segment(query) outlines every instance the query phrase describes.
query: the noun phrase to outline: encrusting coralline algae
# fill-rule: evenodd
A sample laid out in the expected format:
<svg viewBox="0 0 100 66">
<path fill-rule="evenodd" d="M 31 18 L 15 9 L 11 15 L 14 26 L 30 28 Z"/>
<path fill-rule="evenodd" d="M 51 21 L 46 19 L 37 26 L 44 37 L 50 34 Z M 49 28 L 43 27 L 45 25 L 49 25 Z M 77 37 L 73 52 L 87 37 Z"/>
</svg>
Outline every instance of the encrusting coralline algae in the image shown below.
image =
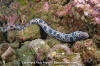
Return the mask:
<svg viewBox="0 0 100 66">
<path fill-rule="evenodd" d="M 100 41 L 99 36 L 100 38 L 100 1 L 98 0 L 0 0 L 0 29 L 6 27 L 10 25 L 14 25 L 16 24 L 21 26 L 25 26 L 30 20 L 35 18 L 39 18 L 43 20 L 51 27 L 55 30 L 68 34 L 72 32 L 79 31 L 83 31 L 88 33 L 89 34 L 89 38 L 84 40 L 79 40 L 72 43 L 63 42 L 59 40 L 58 40 L 44 32 L 42 28 L 37 25 L 31 25 L 25 28 L 27 29 L 23 30 L 20 31 L 18 30 L 4 32 L 0 31 L 0 56 L 1 60 L 0 61 L 0 65 L 2 65 L 4 64 L 8 66 L 8 65 L 12 65 L 19 66 L 20 64 L 25 65 L 34 66 L 38 64 L 42 66 L 46 65 L 53 66 L 51 65 L 56 66 L 56 65 L 60 66 L 61 64 L 49 64 L 51 63 L 45 64 L 46 63 L 42 64 L 44 62 L 61 62 L 68 63 L 72 62 L 76 64 L 78 64 L 78 66 L 84 66 L 91 65 L 95 66 L 100 65 L 99 61 L 100 57 L 99 55 L 100 51 L 99 47 Z M 63 64 L 64 65 L 73 66 L 73 64 Z M 34 63 L 38 62 L 37 63 L 37 64 Z M 13 64 L 16 63 L 18 64 Z"/>
</svg>

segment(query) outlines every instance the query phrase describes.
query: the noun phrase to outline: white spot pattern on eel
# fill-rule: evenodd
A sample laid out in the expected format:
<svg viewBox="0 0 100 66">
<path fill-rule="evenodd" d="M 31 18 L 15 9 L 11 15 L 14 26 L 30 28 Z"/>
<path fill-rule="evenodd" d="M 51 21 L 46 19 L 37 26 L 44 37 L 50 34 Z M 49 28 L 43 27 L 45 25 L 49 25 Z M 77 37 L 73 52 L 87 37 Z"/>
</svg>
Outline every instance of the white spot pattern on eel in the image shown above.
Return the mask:
<svg viewBox="0 0 100 66">
<path fill-rule="evenodd" d="M 25 27 L 24 26 L 16 25 L 11 25 L 0 29 L 0 31 L 4 32 L 12 30 L 21 30 L 26 28 L 26 27 L 31 25 L 32 24 L 37 24 L 42 27 L 42 28 L 45 32 L 51 36 L 54 36 L 55 38 L 65 42 L 73 42 L 77 40 L 84 39 L 88 38 L 89 36 L 90 35 L 86 32 L 78 31 L 73 32 L 69 34 L 65 34 L 60 32 L 53 29 L 49 26 L 48 26 L 46 22 L 41 19 L 37 18 L 36 18 L 34 19 L 33 19 L 29 22 L 27 23 Z"/>
</svg>

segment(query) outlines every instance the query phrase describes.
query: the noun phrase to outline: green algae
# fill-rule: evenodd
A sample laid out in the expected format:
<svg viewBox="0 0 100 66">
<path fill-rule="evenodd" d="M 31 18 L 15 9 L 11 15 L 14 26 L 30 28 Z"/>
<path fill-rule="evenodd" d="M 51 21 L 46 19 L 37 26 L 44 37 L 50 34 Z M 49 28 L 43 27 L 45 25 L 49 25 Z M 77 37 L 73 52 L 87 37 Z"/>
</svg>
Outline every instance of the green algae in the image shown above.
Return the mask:
<svg viewBox="0 0 100 66">
<path fill-rule="evenodd" d="M 27 0 L 17 0 L 20 4 L 20 5 L 24 6 L 27 5 Z"/>
<path fill-rule="evenodd" d="M 0 65 L 3 66 L 1 65 L 6 66 L 20 66 L 20 61 L 16 60 L 13 61 L 8 63 L 7 63 Z"/>
<path fill-rule="evenodd" d="M 17 54 L 18 60 L 22 62 L 24 66 L 30 66 L 35 64 L 27 63 L 28 62 L 34 62 L 35 58 L 34 53 L 30 51 L 32 50 L 29 49 L 29 45 L 27 44 L 23 45 L 20 49 L 17 49 L 16 53 L 17 51 Z"/>
<path fill-rule="evenodd" d="M 23 41 L 27 40 L 32 39 L 40 38 L 41 37 L 40 33 L 40 29 L 38 25 L 34 24 L 35 25 L 32 25 L 28 27 L 24 30 L 19 31 L 17 34 L 18 39 L 22 40 Z"/>
<path fill-rule="evenodd" d="M 47 56 L 48 52 L 50 49 L 50 48 L 46 43 L 44 40 L 40 39 L 35 39 L 37 40 L 32 40 L 30 43 L 30 47 L 31 51 L 35 52 L 35 54 L 37 57 L 37 62 L 38 60 L 41 61 L 47 60 Z"/>
<path fill-rule="evenodd" d="M 10 43 L 10 46 L 15 49 L 19 48 L 20 44 L 18 41 L 14 41 L 16 42 Z"/>
<path fill-rule="evenodd" d="M 7 36 L 7 40 L 11 43 L 15 41 L 16 39 L 16 37 L 17 31 L 8 31 Z"/>
<path fill-rule="evenodd" d="M 51 39 L 46 40 L 46 43 L 51 47 L 53 47 L 55 45 L 60 44 L 60 41 L 57 40 L 52 38 L 53 39 Z"/>
</svg>

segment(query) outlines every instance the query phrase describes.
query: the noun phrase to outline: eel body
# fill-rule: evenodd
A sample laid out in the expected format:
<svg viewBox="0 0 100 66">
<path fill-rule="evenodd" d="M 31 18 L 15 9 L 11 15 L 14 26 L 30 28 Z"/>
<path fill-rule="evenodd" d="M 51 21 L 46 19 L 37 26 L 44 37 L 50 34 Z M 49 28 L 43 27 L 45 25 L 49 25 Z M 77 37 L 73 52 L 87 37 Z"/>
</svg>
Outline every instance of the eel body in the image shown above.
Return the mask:
<svg viewBox="0 0 100 66">
<path fill-rule="evenodd" d="M 80 31 L 76 31 L 69 34 L 65 34 L 61 32 L 57 31 L 53 29 L 49 26 L 48 25 L 46 22 L 41 19 L 37 18 L 31 20 L 24 26 L 16 25 L 12 25 L 5 27 L 1 28 L 0 31 L 5 32 L 12 30 L 22 30 L 31 25 L 32 24 L 37 24 L 42 27 L 43 30 L 49 35 L 55 37 L 55 38 L 65 42 L 73 42 L 77 40 L 84 39 L 88 38 L 89 36 L 90 35 L 86 32 Z"/>
</svg>

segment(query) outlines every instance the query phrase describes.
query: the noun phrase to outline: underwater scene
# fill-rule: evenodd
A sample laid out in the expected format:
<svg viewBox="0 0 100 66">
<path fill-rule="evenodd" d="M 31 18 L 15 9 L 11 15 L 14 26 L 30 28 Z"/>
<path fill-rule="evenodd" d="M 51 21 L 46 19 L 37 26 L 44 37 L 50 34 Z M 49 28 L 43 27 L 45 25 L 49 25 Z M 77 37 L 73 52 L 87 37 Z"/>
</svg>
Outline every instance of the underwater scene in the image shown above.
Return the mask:
<svg viewBox="0 0 100 66">
<path fill-rule="evenodd" d="M 100 0 L 0 0 L 0 66 L 100 66 Z"/>
</svg>

